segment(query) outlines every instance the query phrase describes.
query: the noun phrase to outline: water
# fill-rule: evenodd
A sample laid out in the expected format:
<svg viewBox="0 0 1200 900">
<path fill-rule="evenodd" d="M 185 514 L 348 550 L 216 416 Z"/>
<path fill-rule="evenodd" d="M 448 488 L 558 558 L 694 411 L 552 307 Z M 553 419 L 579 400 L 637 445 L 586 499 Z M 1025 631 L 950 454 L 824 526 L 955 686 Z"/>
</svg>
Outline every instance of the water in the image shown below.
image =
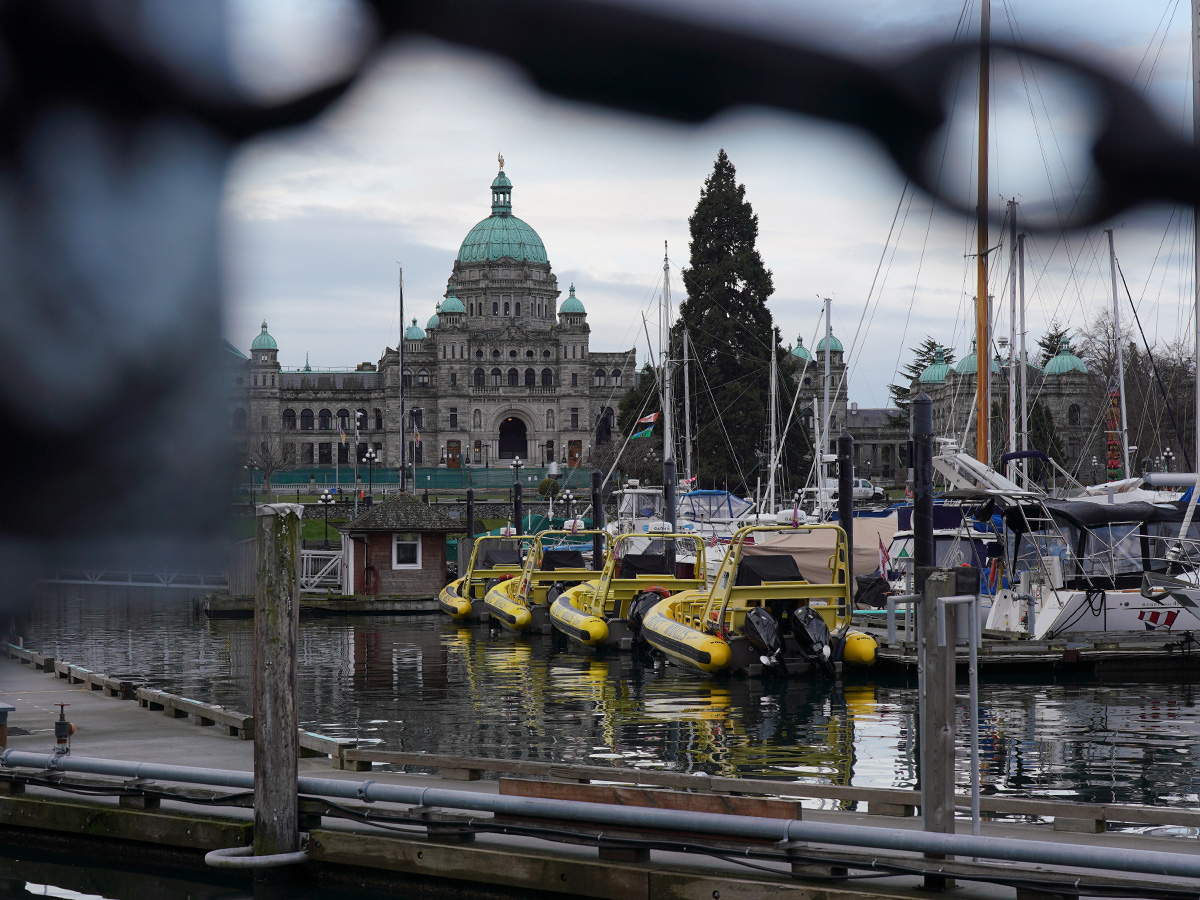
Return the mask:
<svg viewBox="0 0 1200 900">
<path fill-rule="evenodd" d="M 597 660 L 550 637 L 523 638 L 452 625 L 442 616 L 302 620 L 300 630 L 300 718 L 306 729 L 399 750 L 574 763 L 631 765 L 677 771 L 906 789 L 916 787 L 913 735 L 917 697 L 912 680 L 848 676 L 840 685 L 808 681 L 704 680 L 674 668 L 644 668 L 627 656 Z M 1049 674 L 1045 681 L 983 684 L 979 693 L 983 791 L 1013 796 L 1194 807 L 1200 782 L 1200 713 L 1193 684 L 1057 682 Z M 52 586 L 20 625 L 27 645 L 72 662 L 191 697 L 251 712 L 252 624 L 249 620 L 208 620 L 194 614 L 191 601 L 183 591 Z M 958 782 L 964 791 L 969 785 L 965 688 L 961 687 Z"/>
</svg>

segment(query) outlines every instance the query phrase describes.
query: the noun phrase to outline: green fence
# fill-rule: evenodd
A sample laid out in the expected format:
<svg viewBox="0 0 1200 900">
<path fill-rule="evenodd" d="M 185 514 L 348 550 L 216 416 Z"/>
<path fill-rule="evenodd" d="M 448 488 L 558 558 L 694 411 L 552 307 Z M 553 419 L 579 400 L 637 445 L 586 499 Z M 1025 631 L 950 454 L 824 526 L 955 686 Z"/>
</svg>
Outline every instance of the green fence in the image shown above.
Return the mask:
<svg viewBox="0 0 1200 900">
<path fill-rule="evenodd" d="M 470 487 L 478 489 L 507 489 L 513 484 L 514 474 L 511 467 L 498 466 L 489 468 L 477 467 L 454 469 L 435 467 L 416 467 L 415 490 L 464 490 Z M 355 483 L 353 466 L 341 467 L 320 467 L 286 470 L 274 473 L 271 478 L 273 491 L 293 491 L 311 486 L 320 489 L 335 485 L 352 488 Z M 561 489 L 569 489 L 579 497 L 591 490 L 591 468 L 563 468 L 556 477 Z M 366 466 L 359 469 L 359 483 L 365 486 L 370 482 L 379 487 L 393 487 L 399 484 L 398 469 L 378 467 L 370 479 Z M 534 493 L 549 472 L 547 468 L 522 466 L 519 477 L 527 493 Z M 261 471 L 251 470 L 255 489 L 261 489 L 264 480 Z M 239 489 L 248 493 L 250 481 L 246 479 Z"/>
</svg>

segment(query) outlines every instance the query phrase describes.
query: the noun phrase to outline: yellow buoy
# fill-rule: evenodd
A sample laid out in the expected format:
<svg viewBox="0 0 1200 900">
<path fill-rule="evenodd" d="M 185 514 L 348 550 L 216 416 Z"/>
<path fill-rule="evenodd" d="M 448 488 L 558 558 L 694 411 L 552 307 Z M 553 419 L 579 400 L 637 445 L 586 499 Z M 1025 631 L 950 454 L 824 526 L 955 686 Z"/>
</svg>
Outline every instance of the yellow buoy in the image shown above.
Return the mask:
<svg viewBox="0 0 1200 900">
<path fill-rule="evenodd" d="M 877 643 L 875 639 L 868 634 L 860 631 L 851 631 L 847 633 L 842 658 L 846 664 L 863 667 L 871 666 L 876 662 Z"/>
</svg>

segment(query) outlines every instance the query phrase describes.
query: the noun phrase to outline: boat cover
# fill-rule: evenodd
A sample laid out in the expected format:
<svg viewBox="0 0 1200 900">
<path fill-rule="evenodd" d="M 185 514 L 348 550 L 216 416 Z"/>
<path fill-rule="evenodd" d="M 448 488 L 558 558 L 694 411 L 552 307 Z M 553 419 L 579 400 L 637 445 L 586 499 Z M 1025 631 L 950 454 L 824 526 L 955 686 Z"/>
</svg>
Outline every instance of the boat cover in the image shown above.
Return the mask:
<svg viewBox="0 0 1200 900">
<path fill-rule="evenodd" d="M 581 551 L 574 550 L 544 550 L 540 567 L 544 571 L 554 571 L 558 569 L 568 568 L 583 569 L 588 567 Z"/>
<path fill-rule="evenodd" d="M 774 582 L 796 582 L 805 580 L 793 556 L 786 553 L 778 553 L 770 555 L 744 556 L 740 562 L 735 580 L 735 586 L 759 586 L 765 581 Z"/>
<path fill-rule="evenodd" d="M 1161 503 L 1137 502 L 1114 504 L 1075 500 L 1044 500 L 1043 504 L 1046 511 L 1078 527 L 1091 530 L 1114 524 L 1138 524 L 1168 522 L 1183 522 L 1187 504 L 1180 502 Z M 1004 516 L 1007 527 L 1015 532 L 1022 533 L 1027 530 L 1026 517 L 1032 520 L 1045 517 L 1038 504 L 1024 504 L 1024 515 L 1016 504 L 1006 510 Z M 1031 522 L 1036 528 L 1037 522 Z"/>
<path fill-rule="evenodd" d="M 520 552 L 516 549 L 502 548 L 487 548 L 483 551 L 482 558 L 478 564 L 480 568 L 489 569 L 504 565 L 515 566 L 522 566 L 522 560 Z"/>
<path fill-rule="evenodd" d="M 756 543 L 743 548 L 743 560 L 748 557 L 785 553 L 793 557 L 800 571 L 806 574 L 811 583 L 831 584 L 830 558 L 834 547 L 834 532 L 827 530 L 813 530 L 806 533 L 786 531 L 775 535 L 755 533 Z M 862 519 L 856 517 L 854 521 L 854 546 L 853 575 L 864 575 L 877 571 L 880 563 L 879 545 L 888 548 L 897 529 L 895 517 Z"/>
<path fill-rule="evenodd" d="M 665 555 L 657 554 L 627 554 L 622 558 L 618 577 L 624 579 L 634 578 L 638 575 L 673 575 Z"/>
</svg>

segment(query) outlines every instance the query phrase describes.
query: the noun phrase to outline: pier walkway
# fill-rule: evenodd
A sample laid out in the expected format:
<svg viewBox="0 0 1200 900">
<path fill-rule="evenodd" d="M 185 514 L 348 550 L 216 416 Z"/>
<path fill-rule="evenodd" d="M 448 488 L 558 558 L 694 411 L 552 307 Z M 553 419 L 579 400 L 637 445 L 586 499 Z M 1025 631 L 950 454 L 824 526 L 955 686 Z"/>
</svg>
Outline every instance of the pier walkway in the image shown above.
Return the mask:
<svg viewBox="0 0 1200 900">
<path fill-rule="evenodd" d="M 1012 862 L 931 861 L 915 853 L 814 845 L 744 845 L 741 854 L 730 843 L 676 834 L 642 835 L 657 842 L 643 853 L 633 841 L 597 846 L 595 829 L 542 821 L 557 830 L 553 840 L 538 839 L 529 820 L 511 821 L 511 833 L 463 833 L 466 822 L 495 827 L 498 822 L 486 813 L 434 813 L 429 809 L 339 800 L 356 814 L 390 812 L 430 817 L 427 830 L 400 832 L 361 821 L 332 817 L 306 800 L 312 878 L 327 879 L 330 886 L 363 877 L 422 879 L 471 892 L 471 885 L 528 897 L 530 892 L 616 898 L 742 897 L 817 898 L 894 898 L 923 896 L 921 875 L 874 872 L 870 880 L 840 879 L 843 873 L 863 875 L 863 866 L 939 866 L 947 876 L 958 876 L 956 897 L 1038 900 L 1079 896 L 1074 880 L 1127 888 L 1132 896 L 1145 896 L 1148 888 L 1200 891 L 1200 881 L 1050 867 Z M 126 700 L 56 660 L 39 670 L 35 662 L 0 658 L 0 702 L 10 703 L 8 747 L 43 754 L 53 750 L 57 702 L 69 703 L 66 717 L 76 725 L 71 755 L 245 771 L 252 770 L 253 741 L 229 735 L 215 720 L 168 705 Z M 111 854 L 114 839 L 138 850 L 127 858 L 146 859 L 170 851 L 173 865 L 189 864 L 202 873 L 202 851 L 247 842 L 251 809 L 194 804 L 170 799 L 141 808 L 114 797 L 85 797 L 31 784 L 0 796 L 0 853 L 44 841 L 46 846 L 81 845 L 100 837 L 95 853 Z M 514 779 L 453 781 L 433 775 L 393 771 L 412 756 L 394 757 L 396 765 L 372 765 L 370 747 L 300 760 L 300 776 L 446 788 L 494 794 L 515 792 L 530 796 L 571 796 L 571 791 L 594 789 L 600 780 L 594 766 L 576 771 L 557 765 L 558 779 L 523 785 Z M 1058 831 L 1051 825 L 996 821 L 983 824 L 983 835 L 1111 848 L 1195 854 L 1195 839 L 1123 832 L 1088 834 Z M 904 817 L 902 807 L 889 816 L 833 809 L 826 790 L 794 810 L 806 822 L 833 822 L 920 830 L 920 818 Z M 781 783 L 777 799 L 795 804 L 795 783 Z M 612 781 L 637 781 L 637 771 L 612 769 Z M 13 790 L 13 770 L 0 769 L 0 789 Z M 457 770 L 442 761 L 445 775 L 468 775 L 469 765 Z M 1200 816 L 1185 810 L 1163 810 L 1167 821 L 1176 815 Z M 92 778 L 83 780 L 119 788 L 122 782 Z M 712 794 L 671 791 L 684 797 L 705 798 Z M 678 852 L 685 843 L 711 852 Z M 752 848 L 776 857 L 749 859 Z M 970 822 L 958 821 L 959 832 L 970 834 Z M 967 881 L 979 876 L 1009 883 Z M 716 779 L 698 779 L 710 790 Z M 763 791 L 759 780 L 746 793 Z M 1048 880 L 1062 886 L 1048 891 Z"/>
</svg>

